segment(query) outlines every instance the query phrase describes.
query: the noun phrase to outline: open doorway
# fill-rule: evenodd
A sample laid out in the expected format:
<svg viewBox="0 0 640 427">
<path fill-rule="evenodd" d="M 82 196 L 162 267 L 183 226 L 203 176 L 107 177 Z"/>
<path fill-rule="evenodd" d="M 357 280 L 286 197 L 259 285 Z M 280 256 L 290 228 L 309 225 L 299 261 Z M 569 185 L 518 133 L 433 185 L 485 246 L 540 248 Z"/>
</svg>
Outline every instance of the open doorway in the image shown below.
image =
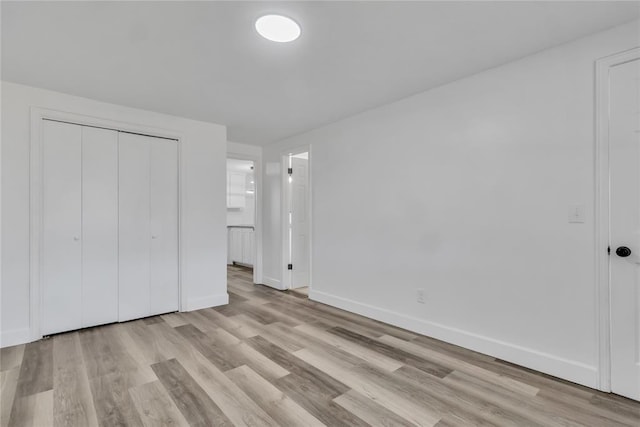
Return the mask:
<svg viewBox="0 0 640 427">
<path fill-rule="evenodd" d="M 227 259 L 229 274 L 236 273 L 244 277 L 253 279 L 253 272 L 256 260 L 256 179 L 255 161 L 242 159 L 227 158 L 227 240 L 228 244 Z"/>
<path fill-rule="evenodd" d="M 285 193 L 285 259 L 288 260 L 284 276 L 288 285 L 287 288 L 298 295 L 308 297 L 311 281 L 310 277 L 311 255 L 311 238 L 309 159 L 309 151 L 290 153 L 285 157 L 286 172 Z"/>
</svg>

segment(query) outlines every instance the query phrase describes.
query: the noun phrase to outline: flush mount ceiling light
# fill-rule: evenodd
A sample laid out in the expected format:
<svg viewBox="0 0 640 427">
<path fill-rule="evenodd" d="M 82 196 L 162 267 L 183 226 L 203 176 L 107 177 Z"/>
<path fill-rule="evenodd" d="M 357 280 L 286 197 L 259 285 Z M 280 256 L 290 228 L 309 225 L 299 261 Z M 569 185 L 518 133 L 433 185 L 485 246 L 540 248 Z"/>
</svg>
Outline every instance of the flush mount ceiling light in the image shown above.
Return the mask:
<svg viewBox="0 0 640 427">
<path fill-rule="evenodd" d="M 301 32 L 300 27 L 293 19 L 280 15 L 264 15 L 256 20 L 255 27 L 258 33 L 263 37 L 271 41 L 283 43 L 294 41 L 299 37 Z"/>
</svg>

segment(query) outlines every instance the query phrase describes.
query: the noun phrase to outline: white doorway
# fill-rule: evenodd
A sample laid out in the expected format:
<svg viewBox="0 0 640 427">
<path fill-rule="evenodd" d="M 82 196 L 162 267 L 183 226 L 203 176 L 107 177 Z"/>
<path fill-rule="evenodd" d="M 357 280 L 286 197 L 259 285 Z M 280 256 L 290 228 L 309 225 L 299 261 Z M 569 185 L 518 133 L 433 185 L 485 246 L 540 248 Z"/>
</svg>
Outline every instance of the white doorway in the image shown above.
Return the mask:
<svg viewBox="0 0 640 427">
<path fill-rule="evenodd" d="M 600 239 L 606 238 L 608 247 L 606 259 L 601 258 L 600 279 L 604 289 L 600 299 L 601 317 L 600 339 L 601 355 L 601 388 L 640 401 L 640 48 L 600 61 L 598 65 L 599 109 L 599 126 L 600 222 Z"/>
<path fill-rule="evenodd" d="M 310 160 L 308 151 L 289 153 L 283 160 L 286 167 L 284 191 L 285 234 L 284 239 L 286 267 L 284 275 L 286 288 L 299 291 L 307 294 L 311 284 L 310 274 L 311 268 L 311 224 L 310 201 L 310 176 L 309 172 Z"/>
<path fill-rule="evenodd" d="M 252 159 L 244 159 L 232 157 L 227 157 L 227 180 L 227 264 L 253 270 L 254 283 L 259 283 L 256 279 L 256 267 L 258 260 L 258 247 L 256 230 L 258 215 L 258 179 L 257 162 Z"/>
</svg>

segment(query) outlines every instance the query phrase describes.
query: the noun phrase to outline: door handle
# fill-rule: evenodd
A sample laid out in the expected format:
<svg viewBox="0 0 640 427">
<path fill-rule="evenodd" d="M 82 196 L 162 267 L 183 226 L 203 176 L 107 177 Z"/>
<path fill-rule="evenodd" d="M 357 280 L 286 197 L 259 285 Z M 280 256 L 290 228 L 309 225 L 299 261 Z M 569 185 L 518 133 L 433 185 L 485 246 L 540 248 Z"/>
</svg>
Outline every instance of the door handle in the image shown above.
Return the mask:
<svg viewBox="0 0 640 427">
<path fill-rule="evenodd" d="M 618 255 L 620 257 L 626 257 L 630 256 L 632 252 L 628 247 L 624 246 L 621 246 L 616 249 L 616 255 Z"/>
</svg>

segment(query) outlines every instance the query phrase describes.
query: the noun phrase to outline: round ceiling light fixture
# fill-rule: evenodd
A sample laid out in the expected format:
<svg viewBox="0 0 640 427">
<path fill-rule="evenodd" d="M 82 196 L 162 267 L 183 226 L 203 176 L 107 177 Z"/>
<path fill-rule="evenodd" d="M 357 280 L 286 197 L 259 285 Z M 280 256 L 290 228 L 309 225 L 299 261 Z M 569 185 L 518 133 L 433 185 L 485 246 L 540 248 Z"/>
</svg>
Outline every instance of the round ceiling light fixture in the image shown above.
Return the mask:
<svg viewBox="0 0 640 427">
<path fill-rule="evenodd" d="M 299 25 L 292 19 L 285 16 L 271 14 L 262 16 L 256 20 L 255 27 L 257 32 L 263 37 L 271 41 L 283 43 L 294 41 L 300 36 L 301 30 Z"/>
</svg>

